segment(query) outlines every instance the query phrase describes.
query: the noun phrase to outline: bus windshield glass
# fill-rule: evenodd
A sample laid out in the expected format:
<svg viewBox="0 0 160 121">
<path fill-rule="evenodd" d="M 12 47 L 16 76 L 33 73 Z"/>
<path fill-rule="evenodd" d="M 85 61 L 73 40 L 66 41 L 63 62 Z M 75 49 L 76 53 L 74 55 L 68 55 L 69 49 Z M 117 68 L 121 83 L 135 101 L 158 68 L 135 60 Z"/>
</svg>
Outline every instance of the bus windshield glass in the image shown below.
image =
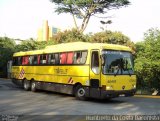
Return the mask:
<svg viewBox="0 0 160 121">
<path fill-rule="evenodd" d="M 102 53 L 102 73 L 105 74 L 123 75 L 130 75 L 134 74 L 133 63 L 133 57 L 131 53 L 130 52 L 118 51 L 113 51 L 103 50 Z"/>
</svg>

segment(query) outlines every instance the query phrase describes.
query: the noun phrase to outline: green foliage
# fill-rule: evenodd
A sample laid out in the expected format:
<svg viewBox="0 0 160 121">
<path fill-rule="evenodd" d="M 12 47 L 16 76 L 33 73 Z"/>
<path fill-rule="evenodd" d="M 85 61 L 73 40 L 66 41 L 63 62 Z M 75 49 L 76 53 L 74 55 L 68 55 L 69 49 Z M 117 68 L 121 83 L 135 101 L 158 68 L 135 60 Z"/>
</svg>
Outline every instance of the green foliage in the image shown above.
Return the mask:
<svg viewBox="0 0 160 121">
<path fill-rule="evenodd" d="M 13 40 L 9 38 L 5 37 L 0 37 L 0 70 L 3 76 L 6 75 L 6 67 L 8 60 L 11 60 L 12 59 L 12 55 L 14 51 L 15 44 Z"/>
<path fill-rule="evenodd" d="M 38 42 L 40 41 L 30 40 L 26 40 L 22 41 L 22 43 L 18 45 L 16 45 L 16 49 L 15 50 L 16 52 L 23 51 L 36 50 L 45 48 L 47 45 L 51 45 L 55 44 L 55 42 L 51 40 L 46 42 L 47 41 L 42 41 Z"/>
<path fill-rule="evenodd" d="M 135 46 L 133 42 L 131 42 L 129 38 L 120 32 L 116 32 L 108 31 L 96 33 L 92 35 L 93 34 L 88 35 L 84 35 L 84 34 L 80 32 L 75 29 L 71 29 L 73 30 L 67 30 L 63 32 L 59 32 L 58 34 L 53 37 L 53 40 L 55 40 L 57 44 L 60 43 L 75 42 L 79 41 L 86 42 L 93 42 L 102 43 L 115 44 L 124 45 L 130 47 L 131 47 L 131 50 L 132 48 L 134 52 L 135 50 Z"/>
<path fill-rule="evenodd" d="M 103 31 L 105 32 L 101 32 L 95 33 L 92 37 L 92 41 L 95 42 L 104 43 L 119 44 L 123 44 L 121 45 L 126 44 L 127 41 L 129 41 L 129 38 L 121 33 L 122 32 L 117 32 L 107 31 Z"/>
<path fill-rule="evenodd" d="M 105 31 L 101 32 L 95 33 L 93 36 L 92 35 L 90 41 L 93 42 L 104 43 L 115 44 L 124 45 L 130 47 L 133 51 L 134 53 L 135 49 L 135 46 L 133 42 L 131 42 L 129 38 L 120 32 Z"/>
<path fill-rule="evenodd" d="M 121 7 L 129 5 L 130 2 L 127 0 L 49 0 L 52 2 L 56 4 L 57 6 L 56 10 L 54 11 L 58 13 L 58 14 L 65 13 L 70 13 L 72 15 L 75 25 L 76 29 L 80 31 L 81 32 L 83 32 L 87 26 L 91 16 L 95 15 L 96 14 L 106 14 L 109 10 L 113 9 L 117 9 Z M 82 22 L 80 27 L 78 27 L 76 20 L 76 18 L 78 18 L 82 19 Z"/>
<path fill-rule="evenodd" d="M 56 43 L 60 43 L 73 42 L 83 41 L 84 42 L 88 41 L 89 37 L 88 39 L 88 36 L 83 34 L 75 29 L 71 29 L 73 30 L 65 30 L 64 32 L 60 32 L 56 34 L 53 38 L 54 41 L 55 39 Z"/>
<path fill-rule="evenodd" d="M 158 89 L 160 89 L 160 55 L 160 31 L 157 29 L 151 28 L 153 29 L 149 29 L 144 35 L 144 40 L 145 41 L 136 43 L 136 47 L 137 51 L 135 62 L 135 69 L 138 79 L 138 84 L 143 87 L 145 86 L 146 87 Z"/>
<path fill-rule="evenodd" d="M 110 9 L 117 9 L 123 6 L 125 6 L 129 5 L 130 2 L 127 0 L 49 0 L 52 2 L 56 4 L 57 6 L 58 4 L 56 11 L 57 12 L 60 14 L 61 13 L 71 13 L 71 11 L 77 15 L 82 15 L 81 10 L 86 11 L 90 10 L 90 13 L 94 14 L 99 13 L 103 14 L 107 12 L 109 8 Z M 71 9 L 70 7 L 71 5 Z M 87 10 L 84 10 L 85 9 Z"/>
<path fill-rule="evenodd" d="M 36 49 L 35 45 L 35 41 L 31 40 L 23 40 L 21 44 L 16 45 L 16 52 L 21 51 L 35 50 Z"/>
</svg>

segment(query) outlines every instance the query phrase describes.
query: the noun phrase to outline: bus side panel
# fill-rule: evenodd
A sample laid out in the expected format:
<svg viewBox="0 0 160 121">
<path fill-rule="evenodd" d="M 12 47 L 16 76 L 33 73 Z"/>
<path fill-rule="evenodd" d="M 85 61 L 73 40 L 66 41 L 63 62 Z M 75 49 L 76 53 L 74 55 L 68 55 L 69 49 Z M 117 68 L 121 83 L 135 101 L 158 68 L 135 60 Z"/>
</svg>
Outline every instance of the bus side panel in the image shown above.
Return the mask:
<svg viewBox="0 0 160 121">
<path fill-rule="evenodd" d="M 32 80 L 37 81 L 38 86 L 39 85 L 38 88 L 41 89 L 52 91 L 60 92 L 70 94 L 74 84 L 79 83 L 82 85 L 87 86 L 89 86 L 89 65 L 80 65 L 76 66 L 71 65 L 73 66 L 20 66 L 14 67 L 12 68 L 13 76 L 12 78 L 14 78 L 18 80 L 23 80 L 24 78 L 28 80 Z M 39 84 L 40 82 L 42 84 Z M 69 90 L 71 91 L 66 91 Z"/>
<path fill-rule="evenodd" d="M 19 86 L 23 86 L 22 79 L 22 78 L 19 77 L 23 75 L 20 74 L 23 74 L 19 72 L 21 72 L 21 67 L 19 66 L 12 66 L 11 71 L 11 76 L 12 82 Z"/>
</svg>

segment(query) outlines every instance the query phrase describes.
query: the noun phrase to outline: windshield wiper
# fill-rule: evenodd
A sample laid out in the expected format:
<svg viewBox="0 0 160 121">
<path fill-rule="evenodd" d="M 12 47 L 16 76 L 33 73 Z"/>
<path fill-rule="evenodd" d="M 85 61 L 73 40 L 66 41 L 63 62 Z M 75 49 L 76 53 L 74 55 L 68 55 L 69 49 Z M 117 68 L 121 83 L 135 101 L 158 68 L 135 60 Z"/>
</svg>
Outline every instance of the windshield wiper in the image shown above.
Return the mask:
<svg viewBox="0 0 160 121">
<path fill-rule="evenodd" d="M 116 76 L 118 73 L 120 68 L 118 66 L 117 72 L 113 75 Z"/>
<path fill-rule="evenodd" d="M 130 77 L 131 75 L 129 71 L 129 69 L 127 69 L 127 71 L 129 75 Z"/>
</svg>

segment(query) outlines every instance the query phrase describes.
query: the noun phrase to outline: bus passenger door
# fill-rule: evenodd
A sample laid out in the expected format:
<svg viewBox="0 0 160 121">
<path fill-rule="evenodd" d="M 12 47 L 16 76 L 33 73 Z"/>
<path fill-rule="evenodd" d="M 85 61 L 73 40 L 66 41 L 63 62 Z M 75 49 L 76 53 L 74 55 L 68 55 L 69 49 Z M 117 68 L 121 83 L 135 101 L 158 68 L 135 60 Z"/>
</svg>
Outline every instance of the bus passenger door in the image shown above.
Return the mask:
<svg viewBox="0 0 160 121">
<path fill-rule="evenodd" d="M 100 96 L 100 89 L 99 91 L 100 83 L 100 70 L 101 72 L 100 67 L 100 59 L 99 50 L 92 50 L 91 53 L 90 68 L 90 97 L 99 98 Z"/>
</svg>

